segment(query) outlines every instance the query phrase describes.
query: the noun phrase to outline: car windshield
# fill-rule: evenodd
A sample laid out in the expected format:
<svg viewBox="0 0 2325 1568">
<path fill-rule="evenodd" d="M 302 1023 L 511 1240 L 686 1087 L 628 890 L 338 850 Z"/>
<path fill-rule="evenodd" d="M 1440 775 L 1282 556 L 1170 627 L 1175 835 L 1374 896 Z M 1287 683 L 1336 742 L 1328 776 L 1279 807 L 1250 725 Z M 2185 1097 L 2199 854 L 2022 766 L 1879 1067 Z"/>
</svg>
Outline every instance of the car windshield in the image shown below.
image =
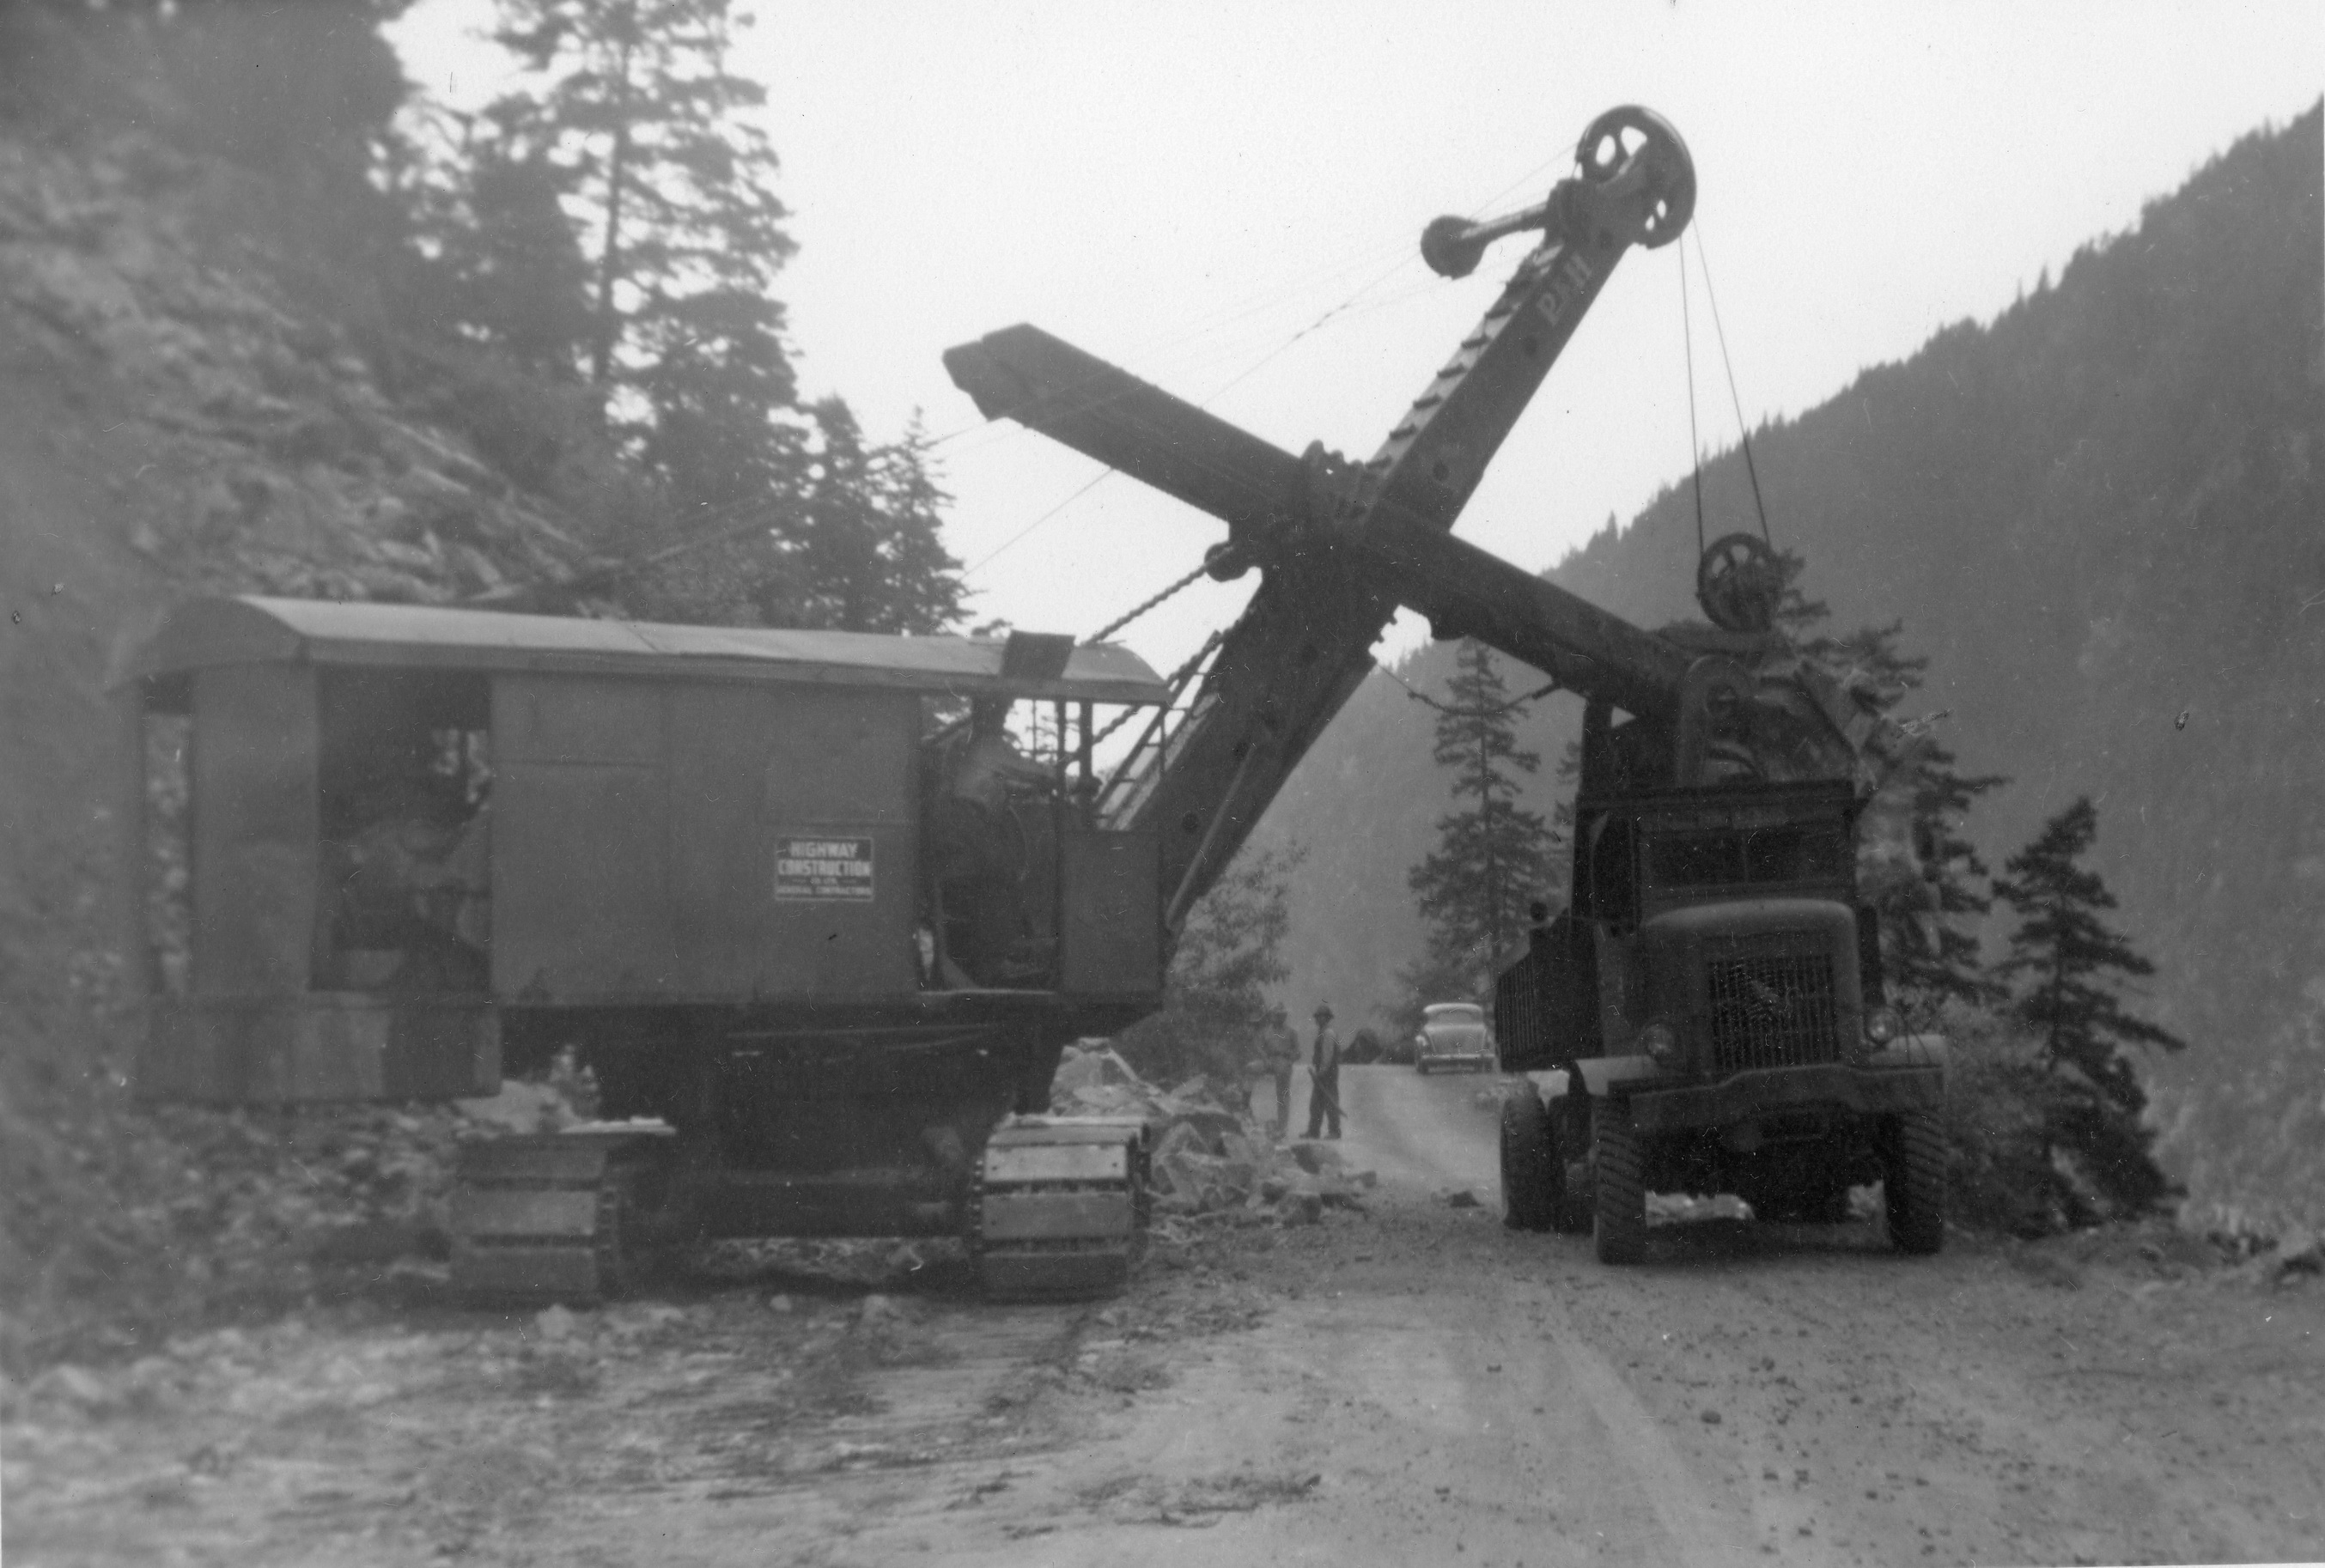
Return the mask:
<svg viewBox="0 0 2325 1568">
<path fill-rule="evenodd" d="M 1482 1009 L 1475 1005 L 1460 1004 L 1439 1004 L 1427 1007 L 1424 1016 L 1428 1023 L 1448 1025 L 1475 1025 L 1483 1023 Z"/>
</svg>

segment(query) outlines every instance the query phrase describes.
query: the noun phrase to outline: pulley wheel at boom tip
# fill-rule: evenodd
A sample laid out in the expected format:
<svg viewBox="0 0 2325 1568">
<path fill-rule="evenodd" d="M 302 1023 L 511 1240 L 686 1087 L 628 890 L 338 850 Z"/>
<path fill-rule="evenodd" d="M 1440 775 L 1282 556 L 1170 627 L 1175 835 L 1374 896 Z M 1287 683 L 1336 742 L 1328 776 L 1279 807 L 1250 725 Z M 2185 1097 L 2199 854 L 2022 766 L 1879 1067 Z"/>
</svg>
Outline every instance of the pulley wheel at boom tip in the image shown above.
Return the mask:
<svg viewBox="0 0 2325 1568">
<path fill-rule="evenodd" d="M 1690 222 L 1696 198 L 1696 178 L 1690 155 L 1676 130 L 1662 115 L 1637 105 L 1625 105 L 1606 111 L 1591 122 L 1578 143 L 1576 158 L 1581 179 L 1600 185 L 1615 179 L 1635 160 L 1640 162 L 1652 200 L 1637 243 L 1646 248 L 1659 248 L 1676 239 Z M 1635 143 L 1626 137 L 1626 133 L 1636 133 Z"/>
</svg>

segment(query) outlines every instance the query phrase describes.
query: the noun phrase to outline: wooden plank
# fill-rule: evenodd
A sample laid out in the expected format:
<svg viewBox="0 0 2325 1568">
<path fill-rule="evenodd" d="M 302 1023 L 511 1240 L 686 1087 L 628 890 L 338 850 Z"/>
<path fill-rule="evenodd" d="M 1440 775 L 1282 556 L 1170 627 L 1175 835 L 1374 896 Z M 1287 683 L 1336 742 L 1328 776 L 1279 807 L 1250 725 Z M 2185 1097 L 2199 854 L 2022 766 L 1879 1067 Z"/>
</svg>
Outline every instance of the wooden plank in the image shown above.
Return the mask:
<svg viewBox="0 0 2325 1568">
<path fill-rule="evenodd" d="M 598 1195 L 596 1190 L 473 1188 L 460 1185 L 450 1196 L 449 1224 L 453 1234 L 470 1237 L 591 1237 L 597 1229 Z"/>
<path fill-rule="evenodd" d="M 988 1147 L 984 1166 L 984 1176 L 987 1183 L 1127 1180 L 1126 1145 L 1062 1144 L 1028 1147 Z"/>
<path fill-rule="evenodd" d="M 1128 1237 L 1134 1226 L 1133 1208 L 1127 1191 L 1047 1194 L 987 1193 L 982 1203 L 982 1236 L 988 1242 L 1038 1239 Z"/>
</svg>

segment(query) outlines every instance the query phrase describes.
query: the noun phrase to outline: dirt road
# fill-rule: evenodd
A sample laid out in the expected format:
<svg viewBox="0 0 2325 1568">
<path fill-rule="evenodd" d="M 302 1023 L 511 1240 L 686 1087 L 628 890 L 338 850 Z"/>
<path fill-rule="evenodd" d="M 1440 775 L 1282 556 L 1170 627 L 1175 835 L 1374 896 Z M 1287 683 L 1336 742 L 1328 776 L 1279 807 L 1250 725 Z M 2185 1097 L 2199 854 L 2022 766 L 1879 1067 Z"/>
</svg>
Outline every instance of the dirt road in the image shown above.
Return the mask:
<svg viewBox="0 0 2325 1568">
<path fill-rule="evenodd" d="M 1934 1260 L 1893 1256 L 1871 1226 L 1772 1231 L 1720 1222 L 1663 1226 L 1645 1267 L 1601 1269 L 1579 1240 L 1508 1233 L 1496 1220 L 1489 1081 L 1380 1067 L 1347 1074 L 1348 1160 L 1380 1174 L 1366 1209 L 1301 1228 L 1217 1222 L 1161 1242 L 1131 1294 L 1105 1307 L 988 1308 L 966 1296 L 957 1266 L 932 1253 L 896 1255 L 896 1286 L 878 1291 L 760 1272 L 602 1312 L 496 1320 L 412 1299 L 348 1302 L 264 1330 L 190 1339 L 148 1363 L 51 1377 L 14 1394 L 1 1437 L 10 1563 L 2004 1563 L 2271 1561 L 2325 1555 L 2325 1296 L 2313 1282 L 2266 1287 L 2131 1235 L 2032 1248 L 1961 1241 Z"/>
</svg>

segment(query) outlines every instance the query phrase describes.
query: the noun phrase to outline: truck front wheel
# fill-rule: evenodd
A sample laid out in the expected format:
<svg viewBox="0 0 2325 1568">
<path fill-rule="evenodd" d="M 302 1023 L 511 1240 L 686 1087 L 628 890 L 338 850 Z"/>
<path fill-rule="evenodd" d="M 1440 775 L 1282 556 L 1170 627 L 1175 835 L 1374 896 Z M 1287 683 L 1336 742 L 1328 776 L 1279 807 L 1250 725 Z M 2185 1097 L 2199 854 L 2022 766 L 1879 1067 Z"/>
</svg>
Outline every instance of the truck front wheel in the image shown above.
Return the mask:
<svg viewBox="0 0 2325 1568">
<path fill-rule="evenodd" d="M 1560 1172 L 1552 1143 L 1550 1118 L 1532 1084 L 1523 1084 L 1503 1102 L 1499 1152 L 1505 1227 L 1515 1231 L 1540 1231 L 1551 1228 L 1558 1210 Z"/>
<path fill-rule="evenodd" d="M 1885 1153 L 1884 1177 L 1887 1226 L 1893 1242 L 1903 1253 L 1925 1255 L 1938 1252 L 1942 1246 L 1947 1191 L 1946 1146 L 1936 1118 L 1924 1112 L 1909 1112 L 1895 1118 Z"/>
<path fill-rule="evenodd" d="M 1617 1125 L 1609 1115 L 1601 1114 L 1592 1117 L 1592 1139 L 1594 1244 L 1597 1259 L 1607 1265 L 1625 1265 L 1642 1261 L 1645 1249 L 1645 1141 L 1628 1127 Z"/>
</svg>

